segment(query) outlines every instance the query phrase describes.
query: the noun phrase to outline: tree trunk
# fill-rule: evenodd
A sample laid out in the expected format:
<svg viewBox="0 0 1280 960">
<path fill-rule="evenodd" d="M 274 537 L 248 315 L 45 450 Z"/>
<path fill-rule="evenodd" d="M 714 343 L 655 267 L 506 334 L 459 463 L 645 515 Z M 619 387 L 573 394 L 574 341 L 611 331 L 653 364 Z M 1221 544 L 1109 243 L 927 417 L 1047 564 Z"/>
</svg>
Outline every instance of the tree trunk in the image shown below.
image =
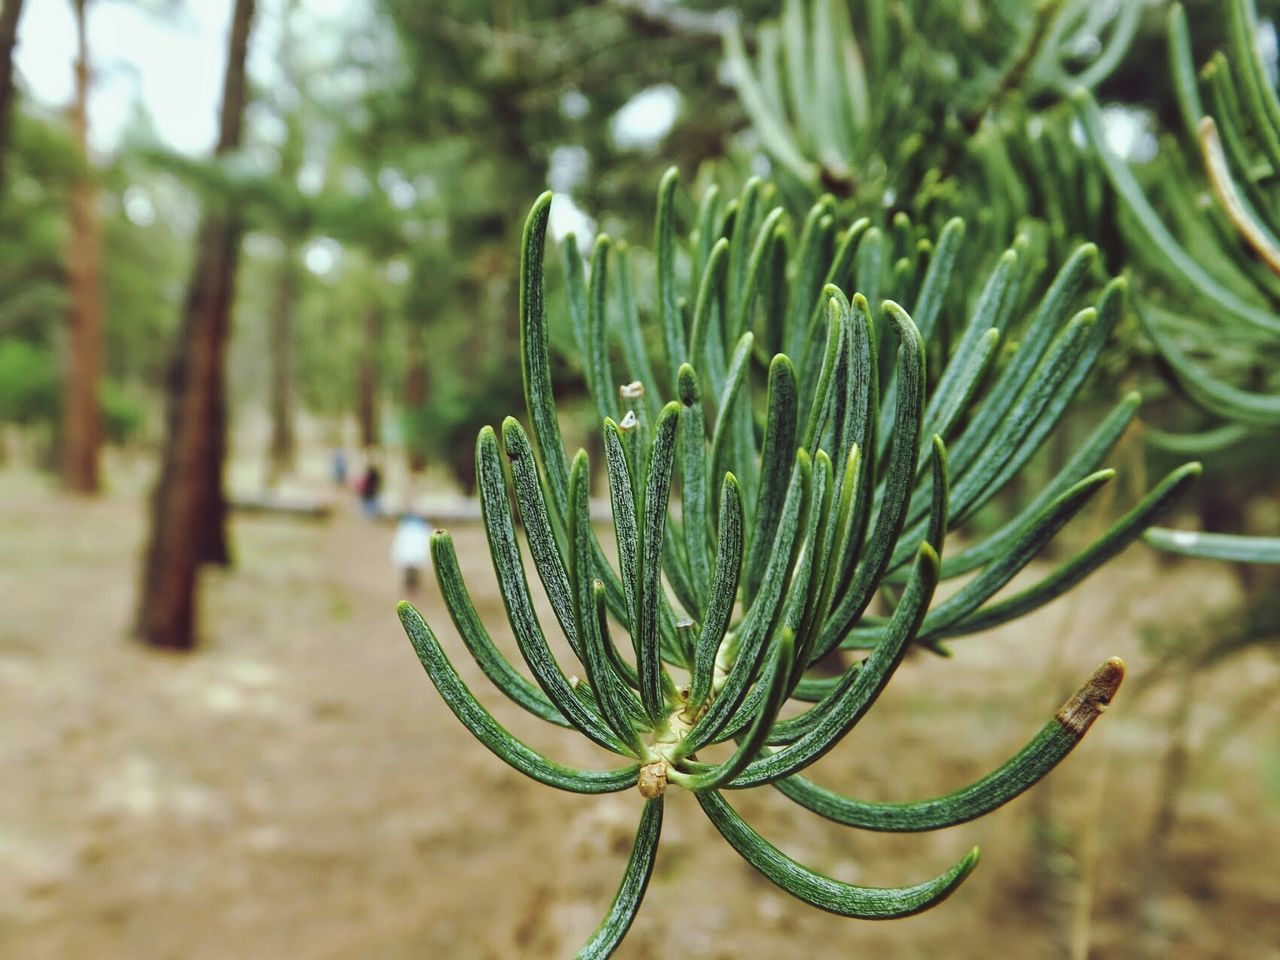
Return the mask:
<svg viewBox="0 0 1280 960">
<path fill-rule="evenodd" d="M 0 205 L 4 202 L 7 186 L 7 166 L 10 132 L 10 121 L 13 99 L 13 55 L 16 44 L 17 28 L 24 0 L 0 0 L 2 7 L 0 11 Z"/>
<path fill-rule="evenodd" d="M 102 335 L 100 261 L 100 227 L 96 208 L 97 192 L 89 156 L 87 98 L 91 79 L 86 30 L 86 0 L 73 0 L 79 54 L 75 66 L 75 93 L 71 119 L 82 169 L 70 192 L 70 235 L 68 243 L 67 269 L 70 298 L 69 327 L 64 406 L 63 473 L 65 486 L 74 493 L 93 494 L 99 489 L 98 458 L 102 434 L 99 385 L 102 363 Z"/>
<path fill-rule="evenodd" d="M 404 408 L 409 422 L 418 424 L 426 402 L 428 385 L 427 372 L 423 347 L 423 331 L 413 324 L 409 323 L 406 350 L 408 364 L 404 388 Z M 411 475 L 422 472 L 426 467 L 426 452 L 421 438 L 410 433 L 405 437 L 407 452 L 407 466 Z"/>
<path fill-rule="evenodd" d="M 292 344 L 296 305 L 302 280 L 298 249 L 305 236 L 299 234 L 297 225 L 286 214 L 280 231 L 281 259 L 275 279 L 274 299 L 270 325 L 270 400 L 271 432 L 268 455 L 268 485 L 274 487 L 293 468 L 295 453 L 292 401 Z M 295 55 L 295 35 L 298 0 L 287 0 L 284 10 L 283 27 L 278 53 L 278 61 L 286 79 L 298 92 L 299 104 L 284 117 L 286 133 L 280 148 L 279 179 L 291 188 L 296 186 L 304 158 L 305 142 L 302 111 L 306 96 L 305 74 L 298 67 Z"/>
<path fill-rule="evenodd" d="M 234 298 L 234 284 L 241 232 L 239 221 L 231 213 L 223 212 L 215 217 L 212 232 L 219 250 L 212 258 L 207 291 L 201 294 L 199 310 L 209 310 L 216 325 L 216 335 L 211 384 L 210 454 L 204 458 L 203 501 L 197 520 L 199 527 L 198 546 L 199 550 L 198 563 L 227 567 L 232 563 L 226 521 L 228 510 L 223 481 L 223 469 L 227 458 L 226 351 L 230 336 L 230 314 Z"/>
<path fill-rule="evenodd" d="M 136 629 L 143 642 L 160 647 L 190 650 L 195 644 L 198 568 L 209 559 L 227 555 L 225 531 L 225 499 L 222 493 L 222 466 L 226 448 L 225 361 L 240 235 L 239 222 L 215 200 L 206 210 L 198 233 L 197 254 L 185 303 L 181 335 L 169 373 L 167 431 L 160 476 L 152 498 L 150 537 L 144 562 L 142 588 Z M 245 60 L 255 0 L 236 0 L 231 29 L 216 154 L 226 153 L 239 147 L 246 94 Z"/>
<path fill-rule="evenodd" d="M 292 469 L 295 453 L 291 388 L 292 376 L 291 348 L 293 333 L 295 308 L 300 282 L 297 252 L 291 241 L 286 240 L 276 280 L 271 325 L 270 347 L 271 353 L 271 421 L 269 485 L 274 486 Z"/>
<path fill-rule="evenodd" d="M 382 308 L 380 304 L 373 304 L 367 310 L 364 320 L 364 343 L 360 355 L 357 376 L 357 417 L 361 447 L 367 449 L 377 446 L 380 440 L 378 425 L 379 414 L 377 398 L 379 383 L 379 359 L 382 330 Z"/>
</svg>

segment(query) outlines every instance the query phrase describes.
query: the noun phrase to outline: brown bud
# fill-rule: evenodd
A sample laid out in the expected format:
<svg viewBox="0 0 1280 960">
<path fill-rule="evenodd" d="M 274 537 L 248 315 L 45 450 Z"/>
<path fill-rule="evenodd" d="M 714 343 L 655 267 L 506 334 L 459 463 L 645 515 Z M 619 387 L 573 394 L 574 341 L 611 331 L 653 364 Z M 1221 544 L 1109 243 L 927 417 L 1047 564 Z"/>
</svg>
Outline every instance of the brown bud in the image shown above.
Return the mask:
<svg viewBox="0 0 1280 960">
<path fill-rule="evenodd" d="M 1099 666 L 1092 676 L 1063 706 L 1056 714 L 1057 721 L 1081 738 L 1096 719 L 1109 705 L 1125 674 L 1125 662 L 1117 657 L 1112 657 Z"/>
<path fill-rule="evenodd" d="M 647 799 L 652 799 L 663 795 L 667 787 L 666 761 L 658 760 L 642 766 L 639 772 L 638 783 L 639 792 Z"/>
</svg>

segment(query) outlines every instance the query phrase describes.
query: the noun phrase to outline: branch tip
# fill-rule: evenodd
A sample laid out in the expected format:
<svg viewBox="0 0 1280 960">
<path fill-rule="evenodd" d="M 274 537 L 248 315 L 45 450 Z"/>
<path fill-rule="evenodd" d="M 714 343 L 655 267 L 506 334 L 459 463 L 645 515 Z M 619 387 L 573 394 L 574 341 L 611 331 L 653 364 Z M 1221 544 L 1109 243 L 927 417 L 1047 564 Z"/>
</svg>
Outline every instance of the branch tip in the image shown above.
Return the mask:
<svg viewBox="0 0 1280 960">
<path fill-rule="evenodd" d="M 1083 737 L 1092 724 L 1111 702 L 1124 677 L 1126 668 L 1123 659 L 1112 657 L 1102 663 L 1090 678 L 1063 706 L 1056 714 L 1057 721 L 1079 737 Z"/>
</svg>

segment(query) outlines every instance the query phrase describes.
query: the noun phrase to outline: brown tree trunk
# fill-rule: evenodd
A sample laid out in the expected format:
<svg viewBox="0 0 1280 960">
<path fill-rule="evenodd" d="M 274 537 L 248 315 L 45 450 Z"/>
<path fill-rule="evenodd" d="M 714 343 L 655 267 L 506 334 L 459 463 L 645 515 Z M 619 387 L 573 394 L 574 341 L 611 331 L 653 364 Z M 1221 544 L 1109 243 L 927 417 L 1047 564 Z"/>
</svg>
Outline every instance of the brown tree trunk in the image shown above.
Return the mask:
<svg viewBox="0 0 1280 960">
<path fill-rule="evenodd" d="M 282 254 L 275 280 L 274 300 L 270 324 L 270 403 L 271 431 L 268 454 L 268 486 L 275 486 L 293 467 L 295 452 L 292 401 L 292 344 L 296 305 L 302 281 L 298 249 L 305 236 L 298 235 L 296 226 L 286 214 L 280 234 Z M 298 66 L 295 55 L 295 35 L 298 0 L 287 0 L 284 11 L 283 28 L 278 54 L 278 62 L 288 82 L 297 90 L 300 102 L 285 118 L 286 135 L 280 149 L 279 179 L 290 186 L 296 185 L 303 161 L 305 146 L 302 111 L 306 95 L 305 76 Z"/>
<path fill-rule="evenodd" d="M 380 304 L 373 304 L 367 310 L 364 320 L 364 343 L 360 355 L 357 376 L 357 417 L 361 447 L 365 449 L 377 446 L 380 440 L 378 425 L 379 413 L 378 408 L 379 366 L 380 344 L 382 333 L 382 308 Z"/>
<path fill-rule="evenodd" d="M 64 407 L 63 478 L 68 490 L 89 495 L 98 491 L 98 458 L 102 435 L 99 384 L 102 362 L 102 335 L 100 263 L 100 227 L 96 210 L 97 192 L 89 157 L 87 99 L 91 79 L 86 30 L 86 0 L 73 0 L 79 54 L 75 66 L 75 93 L 71 119 L 82 169 L 70 192 L 70 231 L 67 256 L 67 269 L 70 300 L 68 348 Z"/>
<path fill-rule="evenodd" d="M 273 486 L 292 469 L 295 453 L 295 437 L 293 427 L 291 349 L 293 334 L 295 308 L 300 282 L 297 252 L 290 241 L 286 241 L 276 281 L 271 324 L 270 348 L 271 352 L 271 430 L 269 456 L 270 463 L 269 482 Z"/>
<path fill-rule="evenodd" d="M 416 423 L 425 405 L 428 387 L 427 372 L 423 347 L 423 331 L 410 322 L 408 329 L 406 348 L 408 364 L 404 389 L 404 406 L 406 414 Z M 426 468 L 426 452 L 420 437 L 409 435 L 406 439 L 408 469 L 411 474 L 418 474 Z"/>
<path fill-rule="evenodd" d="M 151 522 L 136 629 L 143 642 L 160 647 L 189 650 L 196 644 L 197 570 L 209 557 L 226 556 L 225 505 L 221 487 L 223 459 L 225 455 L 225 357 L 240 235 L 238 222 L 215 200 L 213 210 L 206 210 L 198 233 L 197 254 L 185 304 L 180 340 L 170 369 L 167 433 L 160 476 L 152 499 Z M 225 153 L 239 147 L 246 94 L 245 60 L 255 0 L 235 0 L 216 154 Z"/>
<path fill-rule="evenodd" d="M 10 132 L 10 121 L 13 99 L 13 55 L 17 40 L 17 28 L 24 0 L 0 0 L 1 7 L 0 12 L 0 205 L 4 200 L 7 184 L 7 166 Z"/>
<path fill-rule="evenodd" d="M 227 504 L 223 482 L 223 470 L 227 457 L 226 351 L 230 336 L 231 307 L 234 302 L 234 286 L 241 232 L 240 222 L 228 211 L 215 216 L 211 232 L 219 251 L 211 258 L 207 289 L 199 295 L 197 310 L 209 310 L 216 325 L 216 350 L 213 356 L 211 411 L 209 434 L 210 453 L 202 459 L 204 473 L 202 506 L 199 512 L 198 565 L 230 566 L 231 558 L 227 528 Z M 196 293 L 189 291 L 189 301 Z"/>
</svg>

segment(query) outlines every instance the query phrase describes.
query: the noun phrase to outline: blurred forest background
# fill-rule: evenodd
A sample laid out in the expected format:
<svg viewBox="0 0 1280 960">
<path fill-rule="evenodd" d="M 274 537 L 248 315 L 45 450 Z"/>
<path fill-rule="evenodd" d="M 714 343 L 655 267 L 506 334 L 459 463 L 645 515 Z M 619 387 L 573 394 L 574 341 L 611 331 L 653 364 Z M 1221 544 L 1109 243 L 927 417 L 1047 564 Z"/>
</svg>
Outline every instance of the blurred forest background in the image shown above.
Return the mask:
<svg viewBox="0 0 1280 960">
<path fill-rule="evenodd" d="M 1036 0 L 851 4 L 853 33 L 864 40 L 875 115 L 849 163 L 788 164 L 754 119 L 723 45 L 733 25 L 755 55 L 777 4 L 630 0 L 4 0 L 0 21 L 0 587 L 0 728 L 15 750 L 0 776 L 0 955 L 19 957 L 263 956 L 556 956 L 580 940 L 620 868 L 607 801 L 542 796 L 463 737 L 415 666 L 395 619 L 390 526 L 356 517 L 351 483 L 372 463 L 386 478 L 381 509 L 464 519 L 473 489 L 475 431 L 523 408 L 516 323 L 519 232 L 532 199 L 553 188 L 552 235 L 627 240 L 638 275 L 648 277 L 655 185 L 670 164 L 682 171 L 681 222 L 713 179 L 732 192 L 752 175 L 772 176 L 796 221 L 821 193 L 888 226 L 901 213 L 932 230 L 962 214 L 993 262 L 1020 230 L 1049 263 L 1085 239 L 1098 243 L 1108 270 L 1160 289 L 1127 214 L 1086 149 L 1062 89 L 1020 58 L 1047 20 Z M 990 882 L 923 918 L 869 931 L 782 902 L 701 834 L 680 834 L 623 956 L 658 956 L 683 928 L 700 956 L 783 956 L 792 942 L 978 957 L 1000 942 L 1015 956 L 1280 957 L 1280 738 L 1277 734 L 1276 582 L 1254 569 L 1157 557 L 1139 546 L 1074 601 L 967 646 L 955 665 L 923 666 L 880 735 L 926 759 L 909 775 L 879 755 L 864 774 L 877 784 L 949 789 L 1021 737 L 1097 651 L 1133 659 L 1138 678 L 1129 720 L 1101 726 L 1080 760 L 957 845 L 985 836 Z M 1123 56 L 1091 80 L 1112 144 L 1163 212 L 1187 222 L 1173 183 L 1204 192 L 1175 139 L 1180 120 L 1165 61 L 1165 4 L 1134 0 Z M 1123 391 L 1142 388 L 1145 421 L 1169 432 L 1213 426 L 1184 402 L 1132 316 L 1125 318 L 1079 413 L 1036 460 L 1048 473 Z M 1273 535 L 1280 529 L 1278 433 L 1271 428 L 1212 456 L 1183 525 Z M 798 837 L 851 877 L 896 879 L 920 852 L 941 864 L 955 845 L 883 843 L 855 852 L 817 825 Z M 560 407 L 579 405 L 572 446 L 593 428 L 561 289 L 549 289 Z M 1096 61 L 1125 3 L 1083 4 L 1072 34 L 1077 71 Z M 1119 449 L 1126 500 L 1176 457 L 1134 432 Z M 1188 2 L 1198 63 L 1223 41 L 1221 4 Z M 579 830 L 563 850 L 548 842 L 520 852 L 527 832 L 559 833 L 565 810 Z M 464 894 L 497 883 L 510 894 L 508 912 L 473 908 Z M 1024 682 L 987 687 L 1001 657 L 1024 658 Z M 680 927 L 681 887 L 693 882 L 702 919 Z M 1251 383 L 1274 383 L 1274 354 L 1249 359 Z M 1258 3 L 1274 70 L 1277 3 Z M 485 571 L 483 539 L 473 530 L 464 568 Z M 474 815 L 471 794 L 497 797 L 489 824 Z M 1017 503 L 1018 483 L 985 521 L 997 525 Z M 150 648 L 201 649 L 193 658 L 157 657 Z M 875 35 L 882 8 L 895 31 Z M 500 612 L 496 591 L 476 601 Z"/>
</svg>

